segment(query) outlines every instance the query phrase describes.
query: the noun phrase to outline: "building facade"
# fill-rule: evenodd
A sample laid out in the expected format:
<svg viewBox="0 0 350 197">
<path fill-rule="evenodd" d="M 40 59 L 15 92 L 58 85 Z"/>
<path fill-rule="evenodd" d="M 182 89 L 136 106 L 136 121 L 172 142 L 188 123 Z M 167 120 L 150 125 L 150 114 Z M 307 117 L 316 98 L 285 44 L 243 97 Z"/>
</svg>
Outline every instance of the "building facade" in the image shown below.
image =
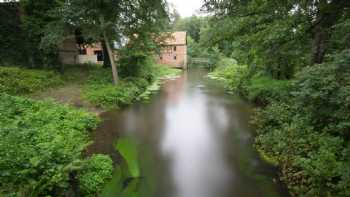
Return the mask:
<svg viewBox="0 0 350 197">
<path fill-rule="evenodd" d="M 86 64 L 90 63 L 97 64 L 103 64 L 104 54 L 103 56 L 103 51 L 101 43 L 96 43 L 83 47 L 79 47 L 76 41 L 74 36 L 70 38 L 65 39 L 59 47 L 59 56 L 61 63 L 66 64 Z"/>
<path fill-rule="evenodd" d="M 187 33 L 183 31 L 178 31 L 180 32 L 172 32 L 168 38 L 162 43 L 161 51 L 159 55 L 157 57 L 157 63 L 162 64 L 164 64 L 177 68 L 187 69 Z"/>
</svg>

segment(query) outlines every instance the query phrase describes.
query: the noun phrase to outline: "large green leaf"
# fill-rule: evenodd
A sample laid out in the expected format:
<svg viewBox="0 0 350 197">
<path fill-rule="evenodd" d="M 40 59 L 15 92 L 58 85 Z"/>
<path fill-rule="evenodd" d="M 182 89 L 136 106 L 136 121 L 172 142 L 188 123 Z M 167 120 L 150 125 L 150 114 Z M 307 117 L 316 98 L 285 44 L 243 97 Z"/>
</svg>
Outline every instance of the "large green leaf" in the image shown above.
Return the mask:
<svg viewBox="0 0 350 197">
<path fill-rule="evenodd" d="M 128 138 L 122 138 L 117 141 L 116 148 L 121 155 L 122 155 L 128 166 L 129 171 L 131 176 L 135 178 L 140 176 L 140 171 L 138 157 L 137 144 L 134 139 Z"/>
</svg>

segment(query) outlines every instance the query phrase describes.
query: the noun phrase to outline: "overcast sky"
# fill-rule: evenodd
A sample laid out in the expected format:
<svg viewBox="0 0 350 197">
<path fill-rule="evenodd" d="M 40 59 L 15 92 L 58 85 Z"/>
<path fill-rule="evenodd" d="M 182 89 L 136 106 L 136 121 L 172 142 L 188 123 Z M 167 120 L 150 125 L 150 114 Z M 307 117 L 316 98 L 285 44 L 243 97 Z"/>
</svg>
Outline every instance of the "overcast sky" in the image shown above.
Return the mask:
<svg viewBox="0 0 350 197">
<path fill-rule="evenodd" d="M 170 3 L 174 5 L 176 9 L 182 17 L 186 17 L 191 16 L 195 14 L 199 15 L 197 13 L 200 8 L 202 4 L 202 0 L 166 0 Z"/>
<path fill-rule="evenodd" d="M 202 0 L 166 0 L 170 3 L 174 5 L 176 9 L 182 17 L 186 17 L 191 16 L 195 14 L 199 15 L 198 14 L 198 12 L 202 4 Z M 0 2 L 3 2 L 5 0 L 0 0 Z"/>
</svg>

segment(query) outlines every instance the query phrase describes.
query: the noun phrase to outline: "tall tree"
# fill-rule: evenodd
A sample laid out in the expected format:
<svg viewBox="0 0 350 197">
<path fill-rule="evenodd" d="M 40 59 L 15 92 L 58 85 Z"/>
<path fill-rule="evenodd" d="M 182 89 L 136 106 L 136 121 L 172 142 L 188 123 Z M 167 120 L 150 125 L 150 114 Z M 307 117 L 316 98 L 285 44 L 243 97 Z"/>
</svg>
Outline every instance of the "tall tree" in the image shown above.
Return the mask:
<svg viewBox="0 0 350 197">
<path fill-rule="evenodd" d="M 125 8 L 125 1 L 117 0 L 73 0 L 69 1 L 66 1 L 62 8 L 60 13 L 65 23 L 71 23 L 75 26 L 80 28 L 84 36 L 91 38 L 94 40 L 102 40 L 106 46 L 108 58 L 111 65 L 114 83 L 117 84 L 118 80 L 118 74 L 116 65 L 114 60 L 113 53 L 111 37 L 114 39 L 118 35 L 116 32 L 117 26 L 119 22 L 120 16 Z"/>
<path fill-rule="evenodd" d="M 349 13 L 350 1 L 346 0 L 267 0 L 263 1 L 257 0 L 249 0 L 245 1 L 239 0 L 205 0 L 203 8 L 210 12 L 214 12 L 219 17 L 230 17 L 242 22 L 237 29 L 240 34 L 251 33 L 262 33 L 273 26 L 275 31 L 280 31 L 286 29 L 285 33 L 300 35 L 309 39 L 311 49 L 309 59 L 311 60 L 311 64 L 318 64 L 323 62 L 329 43 L 330 38 L 333 32 L 334 26 L 340 19 Z M 283 36 L 278 35 L 274 39 L 274 43 L 282 38 Z M 284 41 L 291 41 L 296 38 L 291 37 L 292 38 Z M 268 37 L 276 35 L 272 33 Z"/>
<path fill-rule="evenodd" d="M 114 59 L 113 50 L 115 43 L 120 43 L 126 40 L 124 38 L 132 38 L 135 34 L 139 38 L 145 38 L 141 35 L 150 35 L 158 31 L 162 20 L 167 20 L 166 2 L 162 0 L 71 0 L 64 3 L 58 11 L 66 25 L 69 24 L 81 29 L 84 36 L 102 42 L 106 49 L 109 60 L 111 65 L 114 83 L 117 84 L 118 80 L 118 76 L 117 67 Z"/>
</svg>

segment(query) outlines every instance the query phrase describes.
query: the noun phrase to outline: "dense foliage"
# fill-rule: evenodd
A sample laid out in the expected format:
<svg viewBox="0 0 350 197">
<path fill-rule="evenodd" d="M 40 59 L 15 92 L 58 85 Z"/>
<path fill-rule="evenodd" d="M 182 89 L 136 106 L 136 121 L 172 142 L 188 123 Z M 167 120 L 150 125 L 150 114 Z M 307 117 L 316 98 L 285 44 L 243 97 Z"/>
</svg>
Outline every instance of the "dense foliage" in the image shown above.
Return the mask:
<svg viewBox="0 0 350 197">
<path fill-rule="evenodd" d="M 204 33 L 209 27 L 209 23 L 210 17 L 206 17 L 190 16 L 192 17 L 185 18 L 177 17 L 172 26 L 171 31 L 187 31 L 187 49 L 188 61 L 189 67 L 207 67 L 211 68 L 217 65 L 219 60 L 224 57 L 217 47 L 212 45 L 206 45 L 204 37 L 205 37 Z M 199 59 L 199 61 L 195 61 L 195 59 Z"/>
<path fill-rule="evenodd" d="M 203 37 L 208 46 L 216 45 L 226 54 L 238 59 L 239 62 L 257 66 L 262 68 L 274 78 L 279 79 L 288 79 L 292 78 L 295 72 L 306 65 L 322 63 L 326 59 L 328 55 L 340 50 L 344 50 L 344 44 L 340 44 L 338 41 L 343 40 L 347 40 L 345 46 L 349 46 L 348 34 L 344 33 L 344 29 L 349 23 L 349 11 L 350 5 L 348 0 L 333 0 L 329 1 L 325 0 L 312 1 L 304 0 L 300 1 L 290 0 L 277 1 L 271 0 L 264 1 L 254 0 L 247 1 L 213 0 L 205 0 L 204 9 L 215 14 L 210 23 L 210 28 L 203 32 Z"/>
<path fill-rule="evenodd" d="M 347 57 L 336 57 L 335 62 L 315 66 L 306 68 L 297 76 L 290 90 L 290 94 L 283 101 L 276 101 L 262 110 L 258 111 L 257 115 L 254 119 L 254 123 L 258 129 L 257 146 L 271 157 L 278 161 L 282 168 L 283 178 L 287 183 L 291 191 L 295 194 L 301 194 L 309 196 L 322 196 L 325 194 L 329 196 L 346 196 L 350 195 L 350 178 L 349 180 L 350 164 L 349 156 L 350 149 L 349 138 L 350 124 L 349 107 L 350 89 L 350 71 L 349 69 L 350 57 L 347 53 Z"/>
<path fill-rule="evenodd" d="M 68 194 L 74 190 L 73 185 L 75 175 L 81 170 L 92 173 L 83 159 L 82 152 L 89 142 L 88 131 L 96 127 L 98 120 L 95 116 L 83 111 L 77 110 L 64 106 L 60 106 L 51 102 L 36 102 L 31 100 L 5 94 L 1 92 L 0 99 L 0 136 L 1 140 L 0 145 L 0 181 L 0 191 L 2 195 L 11 196 L 44 196 L 48 195 L 59 196 L 63 196 Z M 102 167 L 96 166 L 93 170 L 97 173 L 102 173 L 101 170 L 106 170 L 103 166 L 112 167 L 108 159 L 103 159 L 105 160 L 98 163 Z M 96 186 L 83 184 L 83 189 L 97 192 Z M 107 179 L 111 173 L 104 173 L 99 176 Z M 92 158 L 86 162 L 91 162 Z"/>
<path fill-rule="evenodd" d="M 211 78 L 220 80 L 224 82 L 225 86 L 226 89 L 232 92 L 237 92 L 242 84 L 242 82 L 248 75 L 248 67 L 245 65 L 238 65 L 236 61 L 236 60 L 229 58 L 224 58 L 220 60 L 219 60 L 216 66 L 216 68 L 214 72 L 210 73 L 210 75 L 209 75 Z"/>
<path fill-rule="evenodd" d="M 209 25 L 201 30 L 200 39 L 201 46 L 215 47 L 225 56 L 237 59 L 238 64 L 248 64 L 248 75 L 238 73 L 234 66 L 215 69 L 214 75 L 222 77 L 228 89 L 234 90 L 259 106 L 257 112 L 253 117 L 252 123 L 257 128 L 256 147 L 264 158 L 280 167 L 283 179 L 293 196 L 350 196 L 349 139 L 350 124 L 349 109 L 350 87 L 349 79 L 350 69 L 349 14 L 350 6 L 349 1 L 343 0 L 292 1 L 287 0 L 279 1 L 269 0 L 265 1 L 253 0 L 248 1 L 212 0 L 205 0 L 203 9 L 213 14 L 208 21 Z"/>
<path fill-rule="evenodd" d="M 68 87 L 70 91 L 77 89 L 77 94 L 72 96 L 80 96 L 80 87 L 87 100 L 98 106 L 105 107 L 117 107 L 131 103 L 141 96 L 145 97 L 161 76 L 178 73 L 165 67 L 153 64 L 148 57 L 159 51 L 158 44 L 154 38 L 158 36 L 168 22 L 168 13 L 166 1 L 162 0 L 145 1 L 141 0 L 105 0 L 97 1 L 75 0 L 68 1 L 62 0 L 49 1 L 22 0 L 0 2 L 0 40 L 2 48 L 0 52 L 0 119 L 0 196 L 97 196 L 107 180 L 111 178 L 112 168 L 112 161 L 108 156 L 96 155 L 84 160 L 82 152 L 89 142 L 88 131 L 94 128 L 97 123 L 97 119 L 94 115 L 52 102 L 38 102 L 17 96 L 27 97 L 31 94 L 59 85 L 74 81 L 72 86 Z M 66 69 L 59 60 L 63 40 L 75 38 L 81 50 L 89 43 L 101 42 L 103 46 L 104 58 L 108 59 L 113 72 L 100 68 L 87 66 L 83 69 L 76 67 Z M 114 51 L 117 47 L 119 52 L 121 70 L 118 72 L 114 59 Z M 23 69 L 24 67 L 52 69 L 46 70 Z M 23 67 L 2 67 L 6 65 L 14 65 Z M 121 48 L 126 48 L 127 55 L 123 54 Z M 61 72 L 53 72 L 53 67 Z M 122 76 L 118 81 L 118 73 Z M 86 76 L 89 80 L 84 84 Z"/>
<path fill-rule="evenodd" d="M 12 2 L 2 3 L 0 5 L 0 45 L 2 46 L 0 49 L 0 64 L 3 65 L 7 64 L 11 65 L 16 64 L 21 64 L 25 63 L 26 59 L 25 54 L 26 50 L 23 46 L 23 42 L 25 35 L 20 26 L 20 18 L 19 11 L 18 7 L 19 7 L 18 3 Z"/>
<path fill-rule="evenodd" d="M 97 154 L 87 159 L 83 165 L 83 170 L 79 171 L 78 176 L 79 183 L 81 191 L 84 197 L 85 196 L 96 196 L 96 193 L 101 193 L 106 183 L 106 181 L 109 181 L 112 177 L 113 167 L 111 158 L 109 156 Z"/>
<path fill-rule="evenodd" d="M 53 71 L 37 70 L 31 69 L 27 69 L 16 67 L 0 67 L 0 92 L 9 94 L 14 95 L 21 95 L 28 94 L 43 90 L 47 88 L 59 85 L 63 83 L 63 82 L 59 74 Z"/>
</svg>

